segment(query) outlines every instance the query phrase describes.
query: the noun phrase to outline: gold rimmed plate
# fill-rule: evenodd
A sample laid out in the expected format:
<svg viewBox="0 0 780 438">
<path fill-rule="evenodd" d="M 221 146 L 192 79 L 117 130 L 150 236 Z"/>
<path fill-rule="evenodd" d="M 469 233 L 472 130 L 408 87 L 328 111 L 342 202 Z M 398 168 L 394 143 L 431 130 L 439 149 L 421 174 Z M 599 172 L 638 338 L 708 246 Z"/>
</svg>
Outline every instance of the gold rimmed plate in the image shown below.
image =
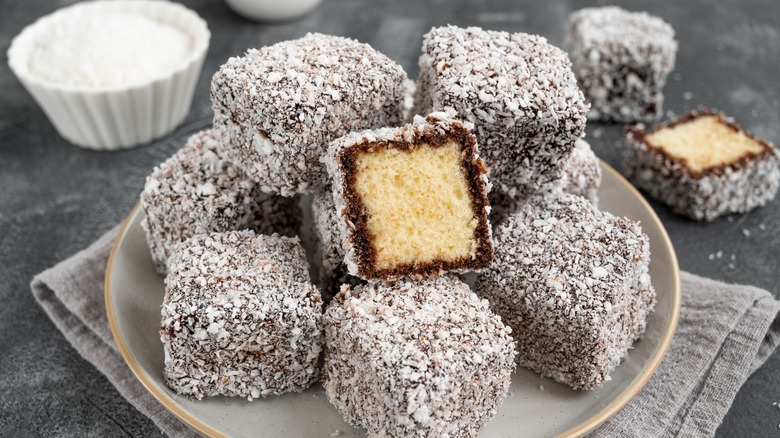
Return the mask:
<svg viewBox="0 0 780 438">
<path fill-rule="evenodd" d="M 215 397 L 196 402 L 167 388 L 162 378 L 163 348 L 159 337 L 160 311 L 164 290 L 163 277 L 156 273 L 140 223 L 144 215 L 137 205 L 125 221 L 112 249 L 106 270 L 105 297 L 109 323 L 120 352 L 137 378 L 160 403 L 180 419 L 205 436 L 242 436 L 327 437 L 338 429 L 345 436 L 365 436 L 365 432 L 349 427 L 327 400 L 321 387 L 317 385 L 304 392 L 250 401 L 228 397 Z M 646 332 L 611 376 L 611 380 L 595 391 L 576 391 L 522 368 L 513 375 L 510 393 L 496 416 L 481 432 L 482 437 L 522 436 L 526 437 L 581 436 L 594 429 L 617 412 L 639 392 L 656 370 L 670 345 L 678 319 L 681 297 L 679 269 L 675 253 L 665 229 L 651 208 L 638 192 L 612 168 L 602 162 L 603 179 L 599 194 L 601 209 L 641 222 L 643 231 L 649 236 L 651 251 L 650 274 L 659 298 L 655 310 L 649 318 Z"/>
</svg>

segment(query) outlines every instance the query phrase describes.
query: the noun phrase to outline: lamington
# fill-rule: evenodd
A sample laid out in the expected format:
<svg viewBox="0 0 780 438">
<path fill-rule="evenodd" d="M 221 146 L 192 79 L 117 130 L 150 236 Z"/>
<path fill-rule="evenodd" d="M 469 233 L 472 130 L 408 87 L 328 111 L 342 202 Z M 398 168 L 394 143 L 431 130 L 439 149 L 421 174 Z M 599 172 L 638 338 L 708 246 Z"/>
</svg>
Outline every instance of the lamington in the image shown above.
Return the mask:
<svg viewBox="0 0 780 438">
<path fill-rule="evenodd" d="M 404 279 L 393 283 L 375 282 L 353 288 L 344 288 L 330 304 L 323 319 L 326 336 L 326 350 L 324 364 L 324 386 L 327 397 L 351 425 L 368 429 L 370 436 L 395 437 L 429 436 L 434 437 L 475 437 L 479 431 L 496 413 L 507 393 L 514 368 L 515 352 L 510 329 L 490 310 L 487 302 L 478 298 L 467 285 L 450 274 L 442 277 L 417 280 Z"/>
<path fill-rule="evenodd" d="M 535 35 L 489 31 L 474 27 L 464 28 L 447 26 L 434 28 L 424 36 L 415 101 L 416 114 L 423 114 L 452 107 L 463 121 L 473 123 L 483 156 L 489 169 L 489 177 L 498 190 L 514 198 L 528 196 L 546 184 L 559 178 L 565 162 L 585 128 L 588 107 L 578 86 L 566 53 L 548 43 L 545 38 Z"/>
<path fill-rule="evenodd" d="M 165 294 L 161 312 L 161 327 L 160 334 L 164 349 L 164 377 L 167 384 L 177 392 L 198 399 L 208 396 L 222 395 L 244 397 L 250 400 L 263 396 L 307 389 L 318 377 L 318 361 L 324 340 L 322 329 L 322 302 L 319 292 L 310 282 L 304 251 L 297 238 L 258 235 L 250 230 L 196 235 L 179 245 L 169 264 L 170 271 L 165 280 Z"/>
<path fill-rule="evenodd" d="M 572 153 L 564 166 L 561 178 L 548 184 L 539 191 L 539 193 L 555 190 L 561 190 L 568 193 L 584 197 L 590 201 L 594 206 L 598 206 L 598 191 L 601 185 L 602 173 L 600 161 L 586 141 L 581 139 L 578 140 Z M 495 191 L 490 193 L 491 211 L 489 218 L 493 227 L 498 226 L 525 201 L 525 198 L 517 199 Z"/>
<path fill-rule="evenodd" d="M 667 204 L 677 213 L 701 221 L 711 221 L 722 215 L 732 213 L 743 213 L 763 205 L 775 198 L 780 183 L 780 154 L 772 143 L 755 137 L 746 132 L 730 118 L 722 113 L 704 109 L 692 112 L 661 124 L 647 132 L 643 124 L 629 128 L 627 136 L 630 144 L 630 152 L 625 163 L 626 175 L 639 187 L 655 198 Z"/>
<path fill-rule="evenodd" d="M 512 330 L 517 346 L 517 363 L 576 389 L 595 389 L 605 382 L 631 346 L 644 331 L 648 315 L 654 307 L 655 295 L 649 276 L 649 241 L 637 223 L 598 210 L 583 197 L 557 192 L 531 197 L 496 230 L 495 241 L 496 258 L 491 269 L 478 275 L 475 286 L 477 293 L 490 301 L 491 307 Z"/>
<path fill-rule="evenodd" d="M 378 127 L 400 125 L 403 116 L 406 73 L 400 66 L 368 45 L 347 38 L 318 34 L 308 34 L 301 39 L 286 41 L 258 49 L 251 49 L 242 57 L 231 57 L 212 78 L 211 97 L 214 114 L 214 134 L 225 150 L 228 158 L 242 168 L 246 174 L 258 181 L 264 191 L 289 196 L 298 193 L 307 193 L 327 183 L 326 173 L 320 159 L 325 152 L 329 141 L 353 131 Z"/>
<path fill-rule="evenodd" d="M 441 275 L 445 272 L 476 270 L 489 267 L 492 259 L 491 231 L 487 216 L 490 208 L 486 195 L 489 189 L 485 166 L 478 154 L 476 139 L 467 126 L 454 118 L 453 112 L 437 112 L 424 117 L 416 117 L 414 123 L 398 128 L 387 128 L 350 134 L 332 142 L 325 160 L 332 182 L 333 196 L 342 237 L 342 247 L 349 273 L 367 280 Z"/>
<path fill-rule="evenodd" d="M 582 8 L 569 16 L 569 29 L 565 45 L 571 59 L 574 72 L 591 108 L 587 118 L 607 122 L 655 121 L 662 114 L 663 96 L 662 91 L 669 73 L 674 67 L 678 46 L 673 28 L 662 19 L 643 12 L 630 12 L 615 6 Z"/>
<path fill-rule="evenodd" d="M 336 209 L 331 188 L 329 186 L 316 192 L 312 195 L 312 211 L 313 233 L 316 238 L 315 247 L 316 259 L 319 264 L 319 272 L 320 286 L 323 298 L 326 303 L 339 291 L 342 285 L 346 284 L 356 286 L 365 282 L 358 277 L 349 275 L 344 259 L 344 252 L 341 245 L 342 237 L 339 225 L 339 219 Z"/>
<path fill-rule="evenodd" d="M 264 193 L 257 184 L 234 165 L 225 159 L 223 150 L 219 147 L 210 129 L 195 134 L 188 139 L 184 147 L 163 163 L 155 168 L 147 178 L 140 200 L 145 216 L 141 224 L 145 231 L 154 264 L 158 272 L 163 274 L 167 271 L 166 264 L 176 245 L 196 234 L 244 229 L 251 229 L 259 233 L 268 234 L 276 233 L 287 236 L 294 236 L 300 224 L 300 212 L 298 200 Z"/>
</svg>

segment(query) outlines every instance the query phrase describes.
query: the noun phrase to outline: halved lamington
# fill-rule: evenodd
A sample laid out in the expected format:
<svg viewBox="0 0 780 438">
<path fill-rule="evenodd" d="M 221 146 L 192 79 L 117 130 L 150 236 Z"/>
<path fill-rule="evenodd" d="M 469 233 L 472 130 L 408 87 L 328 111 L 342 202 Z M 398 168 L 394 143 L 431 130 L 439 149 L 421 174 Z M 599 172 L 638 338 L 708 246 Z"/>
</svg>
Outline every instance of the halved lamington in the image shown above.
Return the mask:
<svg viewBox="0 0 780 438">
<path fill-rule="evenodd" d="M 328 171 L 332 179 L 333 196 L 339 220 L 346 263 L 350 274 L 366 279 L 391 279 L 404 276 L 437 276 L 449 271 L 475 270 L 489 267 L 493 256 L 488 219 L 489 203 L 486 196 L 488 184 L 484 162 L 478 157 L 476 139 L 467 126 L 454 118 L 452 113 L 441 112 L 416 118 L 414 123 L 398 128 L 387 128 L 348 135 L 332 142 L 326 159 Z"/>
<path fill-rule="evenodd" d="M 467 285 L 450 274 L 436 279 L 402 280 L 393 283 L 373 282 L 353 289 L 345 288 L 332 301 L 323 318 L 326 338 L 323 385 L 328 398 L 351 425 L 368 429 L 370 436 L 397 437 L 475 437 L 479 431 L 496 413 L 507 393 L 514 368 L 515 351 L 510 329 L 491 311 L 487 302 L 478 298 Z"/>
<path fill-rule="evenodd" d="M 171 257 L 162 307 L 160 336 L 163 343 L 165 357 L 163 373 L 167 385 L 179 393 L 196 398 L 219 395 L 244 397 L 250 399 L 293 391 L 299 392 L 309 387 L 319 377 L 318 360 L 323 347 L 322 302 L 319 291 L 310 282 L 304 251 L 297 238 L 258 235 L 250 230 L 196 235 L 179 245 L 175 254 Z"/>
<path fill-rule="evenodd" d="M 560 190 L 567 193 L 584 197 L 590 201 L 594 206 L 598 206 L 598 191 L 600 187 L 602 175 L 600 161 L 586 141 L 581 139 L 576 142 L 575 148 L 564 166 L 561 178 L 548 184 L 540 189 L 540 193 L 545 191 Z M 491 208 L 490 221 L 495 228 L 502 223 L 525 202 L 525 198 L 513 198 L 500 192 L 491 192 L 490 196 Z"/>
<path fill-rule="evenodd" d="M 594 389 L 601 385 L 644 331 L 648 315 L 655 304 L 655 293 L 649 278 L 649 241 L 637 223 L 598 210 L 584 198 L 559 192 L 531 197 L 497 229 L 494 241 L 496 258 L 491 269 L 479 275 L 476 282 L 477 293 L 489 300 L 492 308 L 512 330 L 518 349 L 518 364 L 577 389 Z"/>
<path fill-rule="evenodd" d="M 230 58 L 212 78 L 211 97 L 214 113 L 214 134 L 224 148 L 228 157 L 259 183 L 263 190 L 288 196 L 298 193 L 310 192 L 326 183 L 326 173 L 320 159 L 325 152 L 329 141 L 356 130 L 386 126 L 396 126 L 402 122 L 406 74 L 400 66 L 368 45 L 346 38 L 317 34 L 309 34 L 302 38 L 248 51 L 245 56 Z"/>
<path fill-rule="evenodd" d="M 752 136 L 722 113 L 704 110 L 693 112 L 659 125 L 648 131 L 641 125 L 631 128 L 628 133 L 628 140 L 631 145 L 630 153 L 625 163 L 626 175 L 638 186 L 655 198 L 669 205 L 675 212 L 697 220 L 710 221 L 723 214 L 746 212 L 767 203 L 775 197 L 780 185 L 780 155 L 772 143 Z"/>
<path fill-rule="evenodd" d="M 145 216 L 142 223 L 156 268 L 161 273 L 166 273 L 166 263 L 177 245 L 188 238 L 201 233 L 248 229 L 264 234 L 296 235 L 301 217 L 298 200 L 264 193 L 257 184 L 233 164 L 227 161 L 222 150 L 213 137 L 210 129 L 191 136 L 184 147 L 163 163 L 155 168 L 147 178 L 140 200 Z"/>
<path fill-rule="evenodd" d="M 591 107 L 588 118 L 610 122 L 650 121 L 658 118 L 662 112 L 663 97 L 662 90 L 668 75 L 674 66 L 678 46 L 673 28 L 662 19 L 643 12 L 631 12 L 614 6 L 582 8 L 569 16 L 569 30 L 566 47 L 572 62 L 574 72 Z"/>
<path fill-rule="evenodd" d="M 452 107 L 461 119 L 473 123 L 493 184 L 513 198 L 529 196 L 543 186 L 559 178 L 565 162 L 585 128 L 588 107 L 578 86 L 566 53 L 548 43 L 543 37 L 521 33 L 486 31 L 476 27 L 462 28 L 447 26 L 432 29 L 424 38 L 415 101 L 417 115 Z"/>
</svg>

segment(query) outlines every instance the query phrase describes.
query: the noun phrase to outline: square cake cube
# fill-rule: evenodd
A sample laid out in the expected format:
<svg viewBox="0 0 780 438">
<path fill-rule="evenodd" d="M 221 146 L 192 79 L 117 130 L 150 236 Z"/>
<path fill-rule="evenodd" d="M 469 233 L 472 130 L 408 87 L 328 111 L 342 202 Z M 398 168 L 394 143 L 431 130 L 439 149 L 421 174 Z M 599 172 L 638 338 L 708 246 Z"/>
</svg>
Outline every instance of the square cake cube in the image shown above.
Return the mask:
<svg viewBox="0 0 780 438">
<path fill-rule="evenodd" d="M 252 398 L 292 391 L 300 392 L 310 386 L 318 377 L 318 359 L 322 350 L 322 302 L 319 292 L 310 282 L 304 251 L 297 238 L 257 235 L 251 230 L 201 234 L 182 243 L 170 260 L 163 304 L 160 334 L 165 354 L 164 377 L 168 385 L 177 392 L 199 399 L 205 396 L 225 395 Z"/>
<path fill-rule="evenodd" d="M 434 28 L 424 37 L 415 102 L 417 115 L 452 108 L 460 119 L 474 124 L 482 155 L 489 169 L 489 177 L 498 190 L 514 198 L 528 196 L 546 184 L 559 178 L 565 162 L 585 128 L 587 108 L 583 95 L 578 86 L 566 53 L 548 43 L 545 38 L 535 35 L 489 31 L 474 27 L 464 28 L 447 26 Z"/>
<path fill-rule="evenodd" d="M 659 125 L 647 132 L 641 124 L 632 128 L 628 131 L 628 140 L 631 146 L 625 166 L 627 176 L 639 187 L 655 198 L 669 205 L 675 212 L 697 220 L 710 221 L 722 215 L 732 213 L 743 213 L 765 204 L 774 198 L 780 185 L 780 155 L 774 145 L 767 141 L 753 137 L 722 113 L 703 110 L 693 112 Z"/>
<path fill-rule="evenodd" d="M 454 119 L 452 113 L 442 112 L 416 118 L 415 122 L 399 128 L 387 128 L 348 135 L 332 142 L 327 159 L 328 171 L 332 179 L 333 195 L 342 235 L 342 246 L 349 273 L 367 280 L 403 277 L 437 276 L 449 271 L 474 270 L 489 267 L 492 259 L 492 249 L 488 219 L 489 203 L 486 196 L 488 186 L 485 167 L 477 152 L 476 138 L 464 124 Z"/>
<path fill-rule="evenodd" d="M 403 280 L 394 283 L 374 282 L 352 289 L 344 288 L 332 301 L 323 318 L 326 338 L 323 385 L 328 398 L 351 425 L 368 429 L 369 436 L 394 437 L 474 437 L 495 414 L 506 396 L 514 366 L 515 351 L 510 329 L 490 310 L 487 302 L 478 298 L 467 285 L 451 275 L 433 279 Z"/>
<path fill-rule="evenodd" d="M 571 60 L 579 85 L 591 107 L 588 118 L 608 122 L 655 121 L 662 113 L 663 96 L 662 91 L 669 73 L 674 67 L 678 47 L 673 28 L 660 18 L 641 12 L 630 12 L 615 6 L 582 8 L 569 16 L 569 30 L 565 46 Z"/>
<path fill-rule="evenodd" d="M 147 177 L 144 189 L 140 196 L 140 202 L 145 214 L 142 224 L 156 268 L 161 275 L 167 271 L 166 264 L 176 245 L 196 234 L 201 233 L 248 229 L 264 234 L 276 233 L 287 236 L 295 236 L 299 227 L 301 214 L 297 199 L 264 193 L 257 184 L 234 165 L 224 158 L 224 151 L 219 147 L 210 129 L 195 134 L 188 139 L 184 147 L 159 166 Z"/>
<path fill-rule="evenodd" d="M 532 197 L 498 229 L 494 240 L 496 257 L 492 269 L 479 275 L 476 282 L 476 292 L 489 300 L 492 308 L 512 330 L 518 348 L 517 363 L 576 389 L 596 389 L 603 383 L 645 329 L 647 317 L 655 304 L 655 293 L 649 278 L 649 242 L 637 223 L 598 210 L 583 197 L 557 192 L 552 192 L 543 196 Z"/>
<path fill-rule="evenodd" d="M 214 132 L 230 159 L 259 183 L 264 191 L 289 196 L 299 193 L 307 193 L 326 184 L 327 174 L 320 160 L 330 141 L 352 131 L 400 124 L 403 116 L 406 73 L 400 66 L 368 45 L 346 38 L 317 34 L 308 34 L 301 39 L 286 41 L 256 50 L 251 48 L 243 57 L 230 58 L 212 78 L 211 97 L 214 114 Z"/>
</svg>

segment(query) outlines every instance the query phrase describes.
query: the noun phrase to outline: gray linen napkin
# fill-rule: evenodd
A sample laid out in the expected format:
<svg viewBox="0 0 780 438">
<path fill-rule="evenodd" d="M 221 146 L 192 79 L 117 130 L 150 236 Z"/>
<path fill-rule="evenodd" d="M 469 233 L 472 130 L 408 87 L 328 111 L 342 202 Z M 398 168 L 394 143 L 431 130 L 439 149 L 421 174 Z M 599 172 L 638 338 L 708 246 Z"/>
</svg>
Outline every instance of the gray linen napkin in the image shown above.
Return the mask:
<svg viewBox="0 0 780 438">
<path fill-rule="evenodd" d="M 119 230 L 116 226 L 86 249 L 35 276 L 31 284 L 33 295 L 68 341 L 72 344 L 79 354 L 98 368 L 127 400 L 157 425 L 163 432 L 172 437 L 198 437 L 199 435 L 171 414 L 146 391 L 125 363 L 114 342 L 107 320 L 104 297 L 104 276 L 108 255 Z"/>
<path fill-rule="evenodd" d="M 749 286 L 729 285 L 683 272 L 682 278 L 683 298 L 679 325 L 668 354 L 643 391 L 612 419 L 593 432 L 594 437 L 619 437 L 712 436 L 721 422 L 743 383 L 769 356 L 780 343 L 780 301 L 775 300 L 769 292 Z M 114 343 L 105 314 L 103 282 L 108 254 L 118 231 L 116 227 L 84 250 L 36 276 L 31 283 L 33 295 L 76 350 L 105 374 L 122 395 L 144 414 L 149 417 L 170 437 L 198 436 L 162 407 L 139 383 L 125 364 Z"/>
</svg>

